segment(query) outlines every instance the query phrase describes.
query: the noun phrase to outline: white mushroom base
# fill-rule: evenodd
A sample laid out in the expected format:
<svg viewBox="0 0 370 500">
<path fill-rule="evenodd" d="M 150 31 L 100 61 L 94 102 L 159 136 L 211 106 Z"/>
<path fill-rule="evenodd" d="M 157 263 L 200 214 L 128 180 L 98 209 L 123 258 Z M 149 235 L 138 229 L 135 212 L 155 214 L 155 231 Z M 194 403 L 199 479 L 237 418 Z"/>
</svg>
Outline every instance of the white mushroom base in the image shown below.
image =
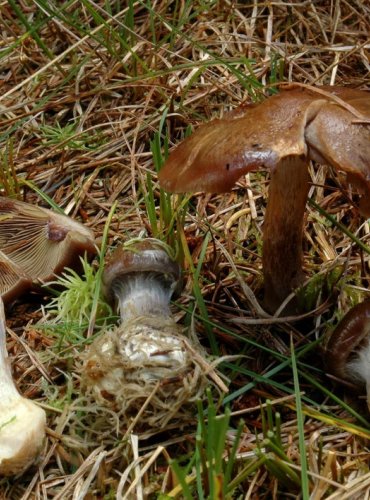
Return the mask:
<svg viewBox="0 0 370 500">
<path fill-rule="evenodd" d="M 115 329 L 106 333 L 92 344 L 85 363 L 85 384 L 99 402 L 111 405 L 129 424 L 145 404 L 145 408 L 141 415 L 138 426 L 162 428 L 171 420 L 183 421 L 194 418 L 194 402 L 202 396 L 208 383 L 207 375 L 194 356 L 195 348 L 199 353 L 199 346 L 189 347 L 191 343 L 183 334 L 180 327 L 170 317 L 144 316 L 128 320 Z"/>
<path fill-rule="evenodd" d="M 14 475 L 22 472 L 28 468 L 35 460 L 42 447 L 45 436 L 46 415 L 44 411 L 31 401 L 19 396 L 5 406 L 7 407 L 1 409 L 0 420 L 0 475 Z"/>
</svg>

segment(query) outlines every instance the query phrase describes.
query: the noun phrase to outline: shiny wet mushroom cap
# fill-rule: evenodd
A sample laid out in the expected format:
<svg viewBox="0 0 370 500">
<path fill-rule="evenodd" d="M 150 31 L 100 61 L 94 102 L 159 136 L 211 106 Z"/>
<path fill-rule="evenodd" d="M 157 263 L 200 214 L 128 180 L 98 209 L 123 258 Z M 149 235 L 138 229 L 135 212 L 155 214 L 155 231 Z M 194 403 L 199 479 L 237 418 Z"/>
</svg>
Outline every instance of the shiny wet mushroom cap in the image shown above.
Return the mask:
<svg viewBox="0 0 370 500">
<path fill-rule="evenodd" d="M 316 88 L 301 88 L 294 85 L 257 105 L 248 105 L 222 118 L 203 125 L 174 149 L 159 174 L 159 180 L 163 188 L 171 192 L 201 191 L 214 192 L 225 192 L 230 190 L 241 176 L 252 170 L 269 170 L 272 175 L 264 224 L 263 266 L 265 289 L 265 306 L 273 312 L 291 292 L 302 284 L 302 242 L 303 218 L 309 186 L 308 162 L 313 159 L 329 165 L 347 174 L 348 180 L 356 186 L 362 195 L 360 207 L 365 216 L 370 214 L 370 101 L 368 92 L 334 87 Z"/>
<path fill-rule="evenodd" d="M 70 218 L 47 209 L 4 197 L 0 197 L 0 267 L 3 271 L 0 275 L 0 294 L 6 302 L 11 300 L 34 284 L 40 284 L 50 281 L 67 266 L 73 267 L 79 263 L 79 257 L 85 254 L 92 255 L 96 254 L 96 248 L 93 234 L 91 230 Z"/>
</svg>

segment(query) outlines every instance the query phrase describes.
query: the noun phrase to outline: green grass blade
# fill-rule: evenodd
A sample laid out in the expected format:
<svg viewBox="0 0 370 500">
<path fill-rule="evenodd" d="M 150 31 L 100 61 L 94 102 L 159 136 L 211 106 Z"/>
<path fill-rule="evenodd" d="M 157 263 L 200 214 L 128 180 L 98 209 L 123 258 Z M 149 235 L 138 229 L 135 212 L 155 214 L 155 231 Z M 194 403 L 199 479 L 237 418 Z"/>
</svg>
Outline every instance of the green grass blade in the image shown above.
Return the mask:
<svg viewBox="0 0 370 500">
<path fill-rule="evenodd" d="M 65 214 L 62 208 L 57 204 L 46 194 L 40 189 L 32 182 L 27 180 L 28 179 L 19 179 L 19 184 L 21 185 L 25 185 L 38 194 L 42 200 L 43 199 L 55 212 L 65 215 Z"/>
<path fill-rule="evenodd" d="M 175 474 L 177 479 L 181 486 L 182 492 L 182 498 L 185 500 L 193 500 L 193 497 L 189 486 L 187 482 L 187 476 L 186 474 L 176 461 L 176 460 L 172 461 L 171 460 L 170 466 Z"/>
<path fill-rule="evenodd" d="M 219 354 L 219 348 L 209 320 L 208 312 L 203 298 L 197 277 L 199 277 L 199 271 L 197 272 L 194 266 L 191 254 L 190 253 L 185 234 L 182 228 L 179 228 L 180 236 L 185 258 L 188 264 L 194 278 L 193 281 L 193 291 L 200 313 L 200 318 L 203 322 L 210 344 L 212 350 L 212 354 L 217 355 Z M 205 255 L 204 249 L 208 244 L 210 237 L 210 233 L 207 233 L 202 246 L 202 254 Z M 199 259 L 198 268 L 199 270 L 203 261 Z"/>
<path fill-rule="evenodd" d="M 104 268 L 104 262 L 106 251 L 110 226 L 112 219 L 117 207 L 117 201 L 112 206 L 109 213 L 105 224 L 103 233 L 101 246 L 99 254 L 99 266 L 98 270 L 96 274 L 96 284 L 93 301 L 91 313 L 87 335 L 89 337 L 92 335 L 95 324 L 96 317 L 98 306 L 99 299 L 101 292 L 102 275 Z"/>
<path fill-rule="evenodd" d="M 21 22 L 24 26 L 30 35 L 33 37 L 37 44 L 42 50 L 49 59 L 53 59 L 54 56 L 37 32 L 37 27 L 35 24 L 31 25 L 28 21 L 27 18 L 14 0 L 8 0 L 8 4 L 9 3 Z M 64 72 L 61 73 L 64 74 Z"/>
<path fill-rule="evenodd" d="M 305 440 L 304 417 L 302 410 L 301 394 L 297 367 L 295 350 L 294 348 L 293 339 L 291 339 L 291 354 L 293 377 L 296 399 L 295 399 L 297 419 L 297 424 L 299 439 L 299 445 L 301 464 L 301 491 L 303 500 L 309 500 L 310 495 L 309 491 L 308 470 L 306 449 Z"/>
</svg>

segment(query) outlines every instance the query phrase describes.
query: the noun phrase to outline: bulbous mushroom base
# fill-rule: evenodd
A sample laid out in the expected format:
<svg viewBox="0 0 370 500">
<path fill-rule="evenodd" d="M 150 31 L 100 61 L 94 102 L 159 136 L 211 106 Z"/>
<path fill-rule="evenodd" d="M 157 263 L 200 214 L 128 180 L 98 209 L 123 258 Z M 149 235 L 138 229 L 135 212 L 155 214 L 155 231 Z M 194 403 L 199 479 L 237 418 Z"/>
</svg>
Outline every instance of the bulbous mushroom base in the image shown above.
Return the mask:
<svg viewBox="0 0 370 500">
<path fill-rule="evenodd" d="M 194 402 L 202 396 L 208 383 L 206 373 L 193 354 L 190 340 L 185 338 L 179 326 L 169 317 L 145 316 L 124 322 L 117 328 L 106 333 L 92 344 L 84 365 L 85 371 L 84 375 L 85 385 L 100 403 L 112 406 L 128 424 L 146 404 L 137 426 L 142 427 L 162 428 L 171 420 L 184 422 L 194 418 Z M 193 347 L 199 353 L 199 346 Z"/>
<path fill-rule="evenodd" d="M 37 458 L 42 446 L 45 436 L 46 415 L 44 411 L 32 402 L 22 397 L 17 397 L 12 404 L 7 404 L 6 408 L 1 408 L 0 421 L 0 476 L 16 475 L 26 470 Z"/>
</svg>

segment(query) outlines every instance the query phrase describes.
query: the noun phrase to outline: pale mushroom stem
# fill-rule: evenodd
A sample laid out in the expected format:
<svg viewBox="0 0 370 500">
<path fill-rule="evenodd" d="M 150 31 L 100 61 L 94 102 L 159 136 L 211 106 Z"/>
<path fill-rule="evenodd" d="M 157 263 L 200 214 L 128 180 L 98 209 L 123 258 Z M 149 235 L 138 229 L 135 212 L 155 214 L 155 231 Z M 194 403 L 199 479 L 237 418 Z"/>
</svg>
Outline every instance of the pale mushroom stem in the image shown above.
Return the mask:
<svg viewBox="0 0 370 500">
<path fill-rule="evenodd" d="M 168 318 L 171 314 L 169 304 L 172 294 L 171 284 L 166 282 L 164 278 L 156 273 L 144 272 L 146 273 L 135 273 L 124 275 L 121 280 L 116 280 L 113 285 L 113 292 L 117 299 L 119 309 L 122 322 L 141 316 L 160 316 Z"/>
<path fill-rule="evenodd" d="M 159 241 L 148 239 L 133 245 L 131 251 L 127 247 L 117 249 L 105 268 L 103 276 L 103 284 L 106 296 L 119 307 L 121 319 L 120 325 L 106 332 L 92 343 L 86 358 L 85 371 L 86 384 L 94 396 L 101 402 L 118 408 L 122 418 L 131 426 L 133 418 L 140 414 L 137 424 L 144 429 L 152 428 L 163 429 L 172 418 L 181 421 L 193 418 L 194 402 L 202 396 L 207 383 L 207 373 L 199 362 L 203 355 L 201 347 L 196 340 L 188 339 L 184 336 L 183 327 L 177 324 L 170 310 L 170 299 L 177 286 L 180 276 L 180 268 L 167 253 Z M 196 350 L 199 357 L 193 356 Z"/>
<path fill-rule="evenodd" d="M 367 404 L 370 411 L 370 299 L 367 299 L 350 309 L 331 333 L 326 345 L 325 354 L 325 361 L 328 372 L 341 380 L 348 382 L 356 386 L 361 390 L 366 386 L 367 398 Z"/>
<path fill-rule="evenodd" d="M 32 464 L 37 457 L 42 446 L 45 435 L 46 416 L 44 411 L 31 401 L 23 397 L 19 394 L 12 378 L 10 365 L 6 348 L 6 343 L 5 326 L 3 305 L 0 298 L 0 475 L 14 475 L 22 472 Z"/>
<path fill-rule="evenodd" d="M 273 313 L 291 292 L 302 284 L 304 276 L 302 269 L 302 240 L 304 216 L 309 187 L 308 163 L 306 157 L 288 157 L 281 161 L 272 173 L 263 231 L 264 242 L 263 247 L 263 268 L 265 287 L 265 295 L 264 300 L 266 309 Z M 292 302 L 288 307 L 291 312 L 295 310 Z"/>
</svg>

